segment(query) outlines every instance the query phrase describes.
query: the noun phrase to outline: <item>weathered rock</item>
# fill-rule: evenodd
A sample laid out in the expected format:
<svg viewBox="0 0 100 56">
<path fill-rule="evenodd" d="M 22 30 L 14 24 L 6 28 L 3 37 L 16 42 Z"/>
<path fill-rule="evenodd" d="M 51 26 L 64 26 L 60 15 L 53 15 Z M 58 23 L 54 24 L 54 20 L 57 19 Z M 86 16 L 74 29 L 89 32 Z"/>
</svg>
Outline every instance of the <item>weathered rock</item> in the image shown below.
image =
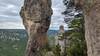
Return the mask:
<svg viewBox="0 0 100 56">
<path fill-rule="evenodd" d="M 83 7 L 84 14 L 85 24 L 85 38 L 86 38 L 88 53 L 87 51 L 88 55 L 89 56 L 100 56 L 100 0 L 80 0 L 80 3 L 75 3 L 79 5 L 82 7 Z M 77 1 L 79 0 L 75 0 Z M 83 1 L 84 1 L 84 2 L 83 3 Z M 81 4 L 82 4 L 83 5 L 81 5 Z"/>
<path fill-rule="evenodd" d="M 21 10 L 20 14 L 23 20 L 23 23 L 28 33 L 28 37 L 29 36 L 27 45 L 26 52 L 25 56 L 43 56 L 39 54 L 41 53 L 40 52 L 42 48 L 44 48 L 47 43 L 47 31 L 49 27 L 51 19 L 52 12 L 51 5 L 51 0 L 25 0 L 24 3 L 24 5 Z"/>
</svg>

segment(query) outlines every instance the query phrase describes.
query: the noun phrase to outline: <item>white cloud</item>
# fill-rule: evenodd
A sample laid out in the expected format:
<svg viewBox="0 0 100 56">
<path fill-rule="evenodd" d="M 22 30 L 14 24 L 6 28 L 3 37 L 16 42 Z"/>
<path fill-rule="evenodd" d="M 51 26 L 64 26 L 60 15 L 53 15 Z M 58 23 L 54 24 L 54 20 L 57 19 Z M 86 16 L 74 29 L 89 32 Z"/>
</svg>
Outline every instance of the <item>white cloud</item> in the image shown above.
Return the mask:
<svg viewBox="0 0 100 56">
<path fill-rule="evenodd" d="M 20 9 L 22 4 L 22 0 L 0 0 L 0 29 L 14 29 L 23 28 L 22 22 L 20 17 L 19 14 Z"/>
<path fill-rule="evenodd" d="M 3 22 L 0 24 L 0 28 L 3 29 L 24 29 L 23 25 L 19 22 Z M 17 23 L 17 24 L 16 25 L 16 23 Z"/>
<path fill-rule="evenodd" d="M 52 5 L 53 13 L 51 22 L 50 29 L 53 29 L 58 30 L 60 25 L 64 25 L 66 30 L 68 29 L 67 26 L 67 25 L 64 21 L 64 15 L 60 14 L 64 11 L 65 8 L 63 4 L 63 0 L 52 0 Z"/>
<path fill-rule="evenodd" d="M 12 28 L 10 29 L 14 28 L 16 29 L 20 28 L 24 28 L 23 23 L 22 25 L 22 21 L 19 14 L 20 9 L 23 4 L 23 0 L 0 0 L 0 29 L 3 29 L 1 28 L 5 29 L 9 29 Z M 52 20 L 51 22 L 50 29 L 56 29 L 57 30 L 58 29 L 60 25 L 64 25 L 67 30 L 66 26 L 67 28 L 67 24 L 65 23 L 64 22 L 64 18 L 63 20 L 64 16 L 60 13 L 63 12 L 65 8 L 62 1 L 64 0 L 52 0 L 52 7 L 53 11 Z"/>
</svg>

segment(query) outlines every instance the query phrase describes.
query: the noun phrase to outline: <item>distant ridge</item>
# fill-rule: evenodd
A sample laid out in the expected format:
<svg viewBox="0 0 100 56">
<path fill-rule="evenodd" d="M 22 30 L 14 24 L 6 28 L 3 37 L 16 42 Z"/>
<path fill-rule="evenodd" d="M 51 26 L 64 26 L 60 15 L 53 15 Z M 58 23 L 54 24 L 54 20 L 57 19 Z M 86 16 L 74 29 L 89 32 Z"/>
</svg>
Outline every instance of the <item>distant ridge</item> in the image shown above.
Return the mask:
<svg viewBox="0 0 100 56">
<path fill-rule="evenodd" d="M 20 33 L 23 34 L 27 34 L 26 30 L 24 29 L 0 29 L 0 32 L 8 32 L 9 33 L 14 32 L 12 33 L 16 32 L 20 34 Z M 52 37 L 57 35 L 58 31 L 59 30 L 48 30 L 47 34 L 48 36 L 52 36 Z"/>
</svg>

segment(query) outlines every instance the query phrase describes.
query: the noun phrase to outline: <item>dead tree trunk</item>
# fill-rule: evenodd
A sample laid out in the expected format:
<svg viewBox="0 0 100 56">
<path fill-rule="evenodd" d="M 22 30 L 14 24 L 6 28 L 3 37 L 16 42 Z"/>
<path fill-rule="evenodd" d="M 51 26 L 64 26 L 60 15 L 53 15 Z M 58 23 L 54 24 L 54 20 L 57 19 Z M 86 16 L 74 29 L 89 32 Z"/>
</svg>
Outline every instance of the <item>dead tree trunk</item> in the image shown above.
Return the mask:
<svg viewBox="0 0 100 56">
<path fill-rule="evenodd" d="M 28 39 L 26 50 L 26 52 L 25 56 L 42 56 L 40 51 L 45 47 L 48 41 L 47 40 L 47 31 L 49 27 L 51 19 L 52 12 L 51 5 L 51 0 L 25 0 L 24 3 L 24 5 L 21 10 L 20 14 L 23 20 L 23 23 L 28 33 L 29 38 Z"/>
<path fill-rule="evenodd" d="M 85 26 L 85 40 L 86 38 L 88 53 L 87 51 L 88 56 L 100 56 L 100 0 L 80 0 L 80 3 L 79 0 L 75 0 L 79 2 L 78 3 L 76 3 L 82 7 L 84 12 Z"/>
</svg>

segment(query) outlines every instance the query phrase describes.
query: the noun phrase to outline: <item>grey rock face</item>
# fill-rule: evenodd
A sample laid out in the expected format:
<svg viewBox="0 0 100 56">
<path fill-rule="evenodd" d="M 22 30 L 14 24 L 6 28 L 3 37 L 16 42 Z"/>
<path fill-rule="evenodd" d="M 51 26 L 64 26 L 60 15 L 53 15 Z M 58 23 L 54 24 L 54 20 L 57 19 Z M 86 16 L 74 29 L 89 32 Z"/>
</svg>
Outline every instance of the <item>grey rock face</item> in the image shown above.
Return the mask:
<svg viewBox="0 0 100 56">
<path fill-rule="evenodd" d="M 94 3 L 94 6 L 87 12 L 89 13 L 85 12 L 85 35 L 87 43 L 88 52 L 88 56 L 100 56 L 100 3 L 95 5 Z"/>
<path fill-rule="evenodd" d="M 87 45 L 88 53 L 87 51 L 88 56 L 100 56 L 100 0 L 82 0 L 78 1 L 80 0 L 75 0 L 77 5 L 80 5 L 83 9 L 84 13 L 85 25 L 85 37 Z"/>
<path fill-rule="evenodd" d="M 23 20 L 23 23 L 28 33 L 29 38 L 28 41 L 26 51 L 26 56 L 41 56 L 40 53 L 39 53 L 42 48 L 44 48 L 48 41 L 47 40 L 47 31 L 49 27 L 51 19 L 52 12 L 51 5 L 51 0 L 25 0 L 24 3 L 24 5 L 21 10 L 20 14 Z"/>
</svg>

